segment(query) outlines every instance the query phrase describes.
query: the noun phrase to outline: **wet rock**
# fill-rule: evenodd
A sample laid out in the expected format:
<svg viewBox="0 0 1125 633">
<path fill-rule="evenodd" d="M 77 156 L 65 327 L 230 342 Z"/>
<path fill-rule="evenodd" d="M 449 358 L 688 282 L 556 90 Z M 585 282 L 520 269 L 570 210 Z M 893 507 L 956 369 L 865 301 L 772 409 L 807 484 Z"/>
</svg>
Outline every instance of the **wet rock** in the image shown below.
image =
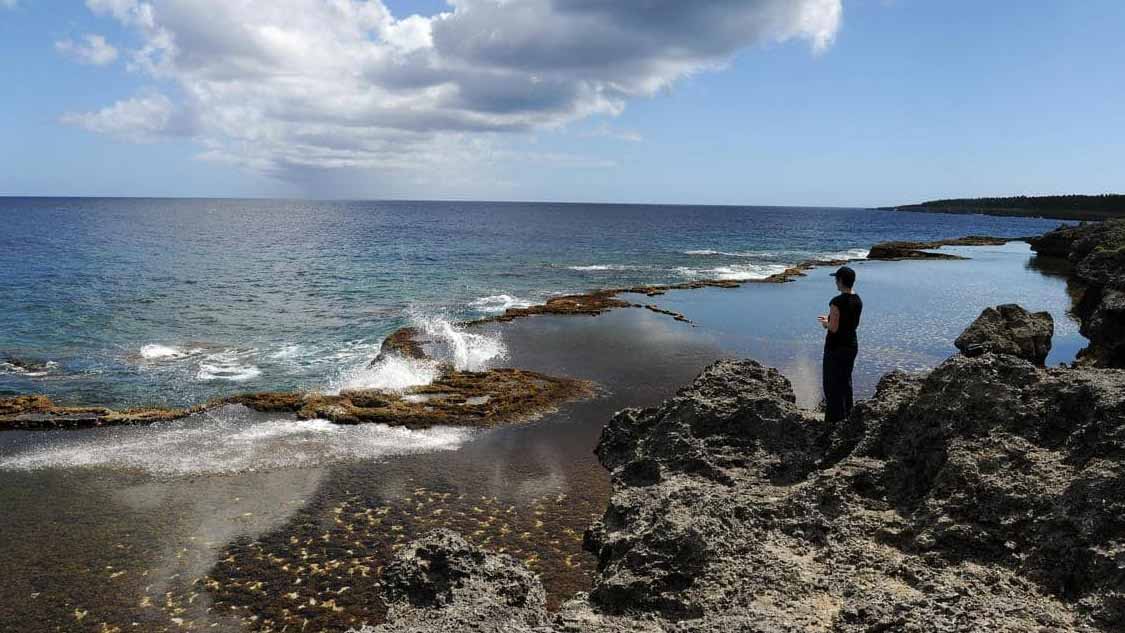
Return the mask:
<svg viewBox="0 0 1125 633">
<path fill-rule="evenodd" d="M 386 624 L 368 630 L 382 633 L 399 632 L 444 631 L 515 632 L 530 631 L 547 623 L 545 591 L 538 577 L 510 556 L 487 552 L 470 544 L 453 532 L 438 529 L 431 532 L 401 548 L 382 574 L 388 611 Z"/>
<path fill-rule="evenodd" d="M 603 517 L 586 533 L 586 545 L 599 559 L 593 590 L 570 601 L 547 620 L 531 619 L 541 631 L 839 631 L 1116 631 L 1125 625 L 1125 402 L 1125 370 L 1091 368 L 1043 368 L 1011 352 L 974 356 L 956 355 L 925 376 L 896 372 L 883 377 L 873 398 L 859 403 L 850 419 L 831 427 L 797 406 L 787 379 L 753 361 L 722 361 L 706 369 L 694 383 L 658 408 L 622 410 L 607 426 L 595 452 L 611 474 L 614 490 Z M 504 615 L 494 622 L 502 629 L 511 618 Z M 422 623 L 416 631 L 442 630 Z"/>
<path fill-rule="evenodd" d="M 1005 304 L 994 308 L 989 306 L 956 340 L 955 345 L 965 356 L 976 356 L 986 353 L 1010 354 L 1043 366 L 1050 351 L 1054 327 L 1052 316 L 1047 312 L 1030 313 L 1019 305 Z"/>
<path fill-rule="evenodd" d="M 964 237 L 926 242 L 912 241 L 897 241 L 885 242 L 874 245 L 869 252 L 867 258 L 874 260 L 935 259 L 966 259 L 965 257 L 944 253 L 930 252 L 945 246 L 991 246 L 1007 244 L 1011 239 L 986 236 L 966 236 Z"/>
<path fill-rule="evenodd" d="M 32 430 L 75 429 L 119 425 L 144 424 L 173 420 L 230 404 L 238 404 L 261 412 L 292 413 L 299 419 L 322 419 L 341 424 L 377 423 L 419 429 L 440 425 L 484 428 L 529 420 L 552 410 L 562 403 L 591 396 L 595 390 L 590 382 L 516 369 L 501 368 L 482 372 L 448 372 L 430 384 L 395 393 L 376 390 L 352 390 L 333 395 L 311 392 L 265 392 L 231 396 L 188 408 L 143 408 L 118 411 L 100 407 L 58 407 L 46 396 L 22 396 L 0 399 L 0 430 Z"/>
<path fill-rule="evenodd" d="M 112 426 L 147 424 L 175 420 L 202 411 L 206 407 L 178 408 L 137 408 L 119 411 L 101 407 L 70 407 L 57 405 L 44 395 L 26 395 L 0 399 L 0 431 L 11 430 L 33 430 L 78 429 Z"/>
<path fill-rule="evenodd" d="M 1034 250 L 1041 255 L 1051 257 L 1065 257 L 1074 264 L 1074 275 L 1085 288 L 1073 311 L 1081 323 L 1081 333 L 1091 341 L 1090 345 L 1080 353 L 1080 362 L 1096 366 L 1125 368 L 1125 220 L 1108 220 L 1100 223 L 1085 223 L 1075 226 L 1063 226 L 1042 236 L 1029 240 Z"/>
</svg>

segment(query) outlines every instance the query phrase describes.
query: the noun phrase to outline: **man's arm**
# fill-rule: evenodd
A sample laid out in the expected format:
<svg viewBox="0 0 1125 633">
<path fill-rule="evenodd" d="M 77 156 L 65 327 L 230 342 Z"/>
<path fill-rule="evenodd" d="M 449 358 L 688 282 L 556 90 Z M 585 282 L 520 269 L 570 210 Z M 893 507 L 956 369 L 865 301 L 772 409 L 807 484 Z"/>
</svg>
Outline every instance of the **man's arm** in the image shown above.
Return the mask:
<svg viewBox="0 0 1125 633">
<path fill-rule="evenodd" d="M 839 330 L 840 314 L 839 307 L 834 304 L 830 306 L 830 312 L 826 327 L 829 332 L 835 333 Z"/>
</svg>

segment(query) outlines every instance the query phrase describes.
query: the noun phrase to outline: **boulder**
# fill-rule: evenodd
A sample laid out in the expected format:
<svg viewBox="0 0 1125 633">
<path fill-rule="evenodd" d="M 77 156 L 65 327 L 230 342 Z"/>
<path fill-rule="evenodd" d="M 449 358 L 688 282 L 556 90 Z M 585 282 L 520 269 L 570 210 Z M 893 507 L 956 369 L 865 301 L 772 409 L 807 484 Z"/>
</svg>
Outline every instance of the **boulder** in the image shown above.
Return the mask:
<svg viewBox="0 0 1125 633">
<path fill-rule="evenodd" d="M 538 577 L 517 561 L 506 555 L 487 552 L 466 542 L 462 537 L 448 530 L 435 530 L 401 548 L 382 574 L 388 612 L 386 624 L 366 630 L 388 633 L 393 632 L 454 631 L 499 633 L 530 631 L 547 621 L 545 590 Z"/>
<path fill-rule="evenodd" d="M 1050 351 L 1054 328 L 1053 319 L 1048 312 L 1030 313 L 1019 305 L 1006 304 L 995 307 L 986 308 L 981 314 L 955 341 L 955 345 L 965 356 L 975 356 L 985 353 L 992 353 L 1013 355 L 1043 366 Z"/>
</svg>

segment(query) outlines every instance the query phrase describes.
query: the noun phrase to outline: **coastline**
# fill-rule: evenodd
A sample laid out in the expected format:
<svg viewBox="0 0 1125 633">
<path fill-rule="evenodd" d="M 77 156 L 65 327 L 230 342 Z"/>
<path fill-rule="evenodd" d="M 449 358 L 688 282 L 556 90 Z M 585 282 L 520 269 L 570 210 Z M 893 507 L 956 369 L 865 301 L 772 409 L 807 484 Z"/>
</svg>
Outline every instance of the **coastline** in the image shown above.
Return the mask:
<svg viewBox="0 0 1125 633">
<path fill-rule="evenodd" d="M 533 418 L 563 402 L 590 396 L 593 387 L 582 381 L 505 369 L 482 372 L 464 372 L 443 366 L 433 388 L 422 384 L 396 394 L 360 389 L 334 396 L 313 392 L 265 392 L 238 394 L 182 408 L 146 407 L 117 410 L 105 407 L 59 406 L 42 394 L 26 394 L 0 398 L 0 431 L 78 429 L 150 424 L 181 419 L 237 403 L 259 412 L 282 412 L 296 414 L 298 419 L 326 419 L 334 423 L 350 424 L 373 422 L 411 428 L 426 428 L 435 424 L 478 427 L 517 422 Z M 968 236 L 924 242 L 889 242 L 872 245 L 866 258 L 806 260 L 761 279 L 731 280 L 697 280 L 675 283 L 599 289 L 584 293 L 560 295 L 533 306 L 508 308 L 501 314 L 461 322 L 457 325 L 469 328 L 494 323 L 504 323 L 536 315 L 596 316 L 618 308 L 642 308 L 690 325 L 692 321 L 684 314 L 649 303 L 622 300 L 621 295 L 661 296 L 676 290 L 733 289 L 746 285 L 790 283 L 818 268 L 832 267 L 858 261 L 894 261 L 924 259 L 954 260 L 966 257 L 931 251 L 947 246 L 987 246 L 1027 240 L 1023 237 Z M 393 355 L 416 360 L 433 360 L 425 348 L 430 341 L 414 326 L 403 326 L 385 337 L 371 367 Z M 434 413 L 426 394 L 454 392 L 452 407 L 444 406 Z M 540 395 L 514 403 L 513 395 L 522 387 Z M 465 406 L 465 401 L 482 400 L 493 403 L 487 406 Z"/>
<path fill-rule="evenodd" d="M 270 619 L 277 631 L 287 623 L 344 632 L 363 622 L 382 622 L 382 575 L 398 550 L 432 527 L 455 528 L 472 546 L 510 554 L 542 578 L 552 611 L 576 594 L 589 590 L 599 561 L 582 547 L 583 531 L 605 512 L 610 497 L 609 474 L 590 451 L 614 411 L 659 404 L 718 358 L 751 356 L 785 371 L 801 401 L 800 365 L 789 362 L 792 350 L 816 352 L 820 341 L 810 316 L 807 329 L 792 320 L 821 308 L 832 279 L 817 273 L 792 284 L 753 284 L 735 292 L 719 286 L 659 295 L 661 306 L 693 318 L 696 328 L 646 309 L 605 311 L 598 319 L 576 319 L 564 314 L 477 324 L 474 332 L 492 337 L 502 332 L 511 365 L 551 376 L 576 376 L 600 384 L 598 398 L 567 402 L 535 424 L 502 425 L 472 438 L 451 450 L 342 461 L 334 454 L 381 425 L 282 422 L 294 414 L 256 415 L 266 426 L 251 426 L 235 411 L 226 426 L 214 428 L 206 415 L 188 423 L 43 434 L 0 434 L 0 442 L 56 447 L 34 450 L 28 458 L 105 466 L 96 470 L 4 471 L 12 489 L 0 493 L 19 520 L 0 531 L 0 537 L 17 544 L 10 567 L 16 580 L 11 590 L 0 590 L 0 601 L 16 606 L 40 567 L 79 570 L 48 581 L 33 581 L 48 592 L 31 605 L 46 624 L 72 617 L 49 605 L 69 602 L 112 624 L 182 618 L 187 629 L 206 630 L 218 613 L 255 628 Z M 899 286 L 896 279 L 960 278 L 1017 287 L 1040 278 L 1061 296 L 1061 281 L 1026 267 L 1023 244 L 1006 247 L 960 247 L 952 251 L 975 259 L 857 263 L 872 305 L 893 305 L 913 319 L 927 309 Z M 40 561 L 35 545 L 57 511 L 31 501 L 45 497 L 69 507 L 75 494 L 90 500 L 114 518 L 90 519 L 84 533 L 88 546 L 67 548 L 67 563 Z M 914 336 L 902 342 L 914 349 L 922 332 L 935 341 L 924 357 L 906 357 L 881 343 L 865 361 L 856 392 L 865 396 L 888 365 L 927 370 L 946 356 L 955 333 L 913 323 Z M 241 457 L 222 470 L 167 477 L 164 462 L 194 464 L 215 458 L 246 452 L 312 455 L 295 464 L 246 473 Z M 164 443 L 191 428 L 215 437 L 216 445 L 190 443 L 170 454 Z M 869 343 L 905 328 L 889 315 L 868 322 Z M 944 300 L 975 305 L 983 292 L 971 282 L 963 299 L 948 295 Z M 166 555 L 185 546 L 199 562 L 188 567 Z M 273 433 L 306 425 L 310 425 L 291 441 L 272 441 Z M 760 337 L 730 340 L 724 323 Z M 140 509 L 121 500 L 137 497 L 164 500 Z M 182 540 L 202 530 L 211 535 L 212 546 Z M 122 534 L 159 519 L 163 527 Z M 347 437 L 320 450 L 318 438 Z M 623 302 L 644 303 L 647 295 L 622 295 Z M 963 323 L 964 317 L 937 313 L 943 322 Z M 801 328 L 809 330 L 806 342 L 788 338 Z M 180 574 L 167 588 L 149 583 Z M 136 608 L 147 595 L 158 607 Z M 118 544 L 136 553 L 122 561 Z"/>
<path fill-rule="evenodd" d="M 1123 217 L 1125 211 L 1054 210 L 1012 209 L 989 209 L 969 206 L 962 208 L 948 208 L 930 207 L 923 205 L 902 205 L 900 206 L 879 207 L 875 209 L 909 213 L 925 213 L 959 215 L 984 215 L 1000 217 L 1015 217 L 1059 220 L 1068 222 L 1083 221 L 1104 221 Z"/>
<path fill-rule="evenodd" d="M 474 545 L 448 529 L 432 530 L 398 550 L 383 574 L 387 622 L 358 632 L 482 630 L 605 632 L 771 630 L 1118 630 L 1125 616 L 1120 597 L 1121 476 L 1124 468 L 1116 438 L 1125 427 L 1121 400 L 1125 391 L 1125 332 L 1096 326 L 1106 312 L 1120 313 L 1124 224 L 1058 230 L 1033 241 L 1037 253 L 1070 258 L 1087 288 L 1079 311 L 1083 332 L 1094 334 L 1080 364 L 1045 368 L 1055 326 L 1049 312 L 1031 313 L 1014 304 L 986 308 L 955 341 L 959 351 L 931 371 L 913 375 L 898 371 L 883 376 L 874 397 L 861 401 L 849 419 L 833 427 L 799 406 L 791 383 L 776 370 L 750 360 L 716 362 L 660 407 L 619 411 L 603 430 L 596 452 L 614 487 L 603 516 L 585 532 L 584 547 L 599 558 L 593 588 L 550 612 L 545 608 L 542 586 L 516 559 Z"/>
</svg>

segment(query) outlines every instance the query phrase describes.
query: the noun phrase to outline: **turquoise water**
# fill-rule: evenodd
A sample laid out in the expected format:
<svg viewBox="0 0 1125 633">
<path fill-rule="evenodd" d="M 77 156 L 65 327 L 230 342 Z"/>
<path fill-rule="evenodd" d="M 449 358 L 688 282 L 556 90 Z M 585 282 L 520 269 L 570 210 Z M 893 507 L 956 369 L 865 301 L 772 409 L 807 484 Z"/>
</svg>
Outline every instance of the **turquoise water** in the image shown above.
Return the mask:
<svg viewBox="0 0 1125 633">
<path fill-rule="evenodd" d="M 752 279 L 766 276 L 804 259 L 862 255 L 872 243 L 892 239 L 929 239 L 974 234 L 1014 236 L 1040 233 L 1058 223 L 1035 219 L 903 213 L 857 209 L 415 202 L 324 202 L 257 200 L 64 199 L 0 198 L 0 285 L 6 298 L 0 310 L 0 360 L 22 359 L 0 364 L 0 392 L 43 392 L 61 401 L 115 405 L 182 404 L 241 391 L 393 384 L 418 377 L 418 367 L 390 367 L 376 374 L 364 371 L 386 333 L 413 320 L 455 337 L 463 336 L 447 328 L 448 322 L 498 313 L 507 307 L 540 302 L 553 294 L 642 283 L 666 283 L 697 279 Z M 468 339 L 468 365 L 504 356 L 503 345 L 482 339 Z"/>
</svg>

